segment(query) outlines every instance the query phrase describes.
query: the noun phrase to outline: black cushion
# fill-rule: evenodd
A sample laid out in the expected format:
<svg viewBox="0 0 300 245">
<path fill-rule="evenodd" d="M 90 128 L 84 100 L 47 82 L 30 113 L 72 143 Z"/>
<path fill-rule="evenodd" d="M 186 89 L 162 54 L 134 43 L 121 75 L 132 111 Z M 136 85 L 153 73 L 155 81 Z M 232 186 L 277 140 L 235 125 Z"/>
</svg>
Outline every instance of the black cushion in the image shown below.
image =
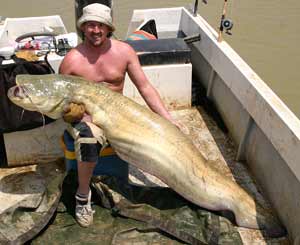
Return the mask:
<svg viewBox="0 0 300 245">
<path fill-rule="evenodd" d="M 16 86 L 15 79 L 18 74 L 50 74 L 51 70 L 49 65 L 43 61 L 31 62 L 26 61 L 21 59 L 15 58 L 16 63 L 4 65 L 0 65 L 0 129 L 0 133 L 5 133 L 35 128 L 43 125 L 44 122 L 41 113 L 24 110 L 20 107 L 11 102 L 7 96 L 7 93 L 10 87 Z M 45 116 L 46 123 L 52 122 L 53 120 Z"/>
<path fill-rule="evenodd" d="M 141 65 L 149 65 L 172 64 L 181 64 L 190 63 L 191 57 L 191 50 L 184 40 L 180 38 L 170 38 L 166 39 L 146 40 L 126 40 L 125 42 L 132 46 L 137 53 L 140 61 Z"/>
</svg>

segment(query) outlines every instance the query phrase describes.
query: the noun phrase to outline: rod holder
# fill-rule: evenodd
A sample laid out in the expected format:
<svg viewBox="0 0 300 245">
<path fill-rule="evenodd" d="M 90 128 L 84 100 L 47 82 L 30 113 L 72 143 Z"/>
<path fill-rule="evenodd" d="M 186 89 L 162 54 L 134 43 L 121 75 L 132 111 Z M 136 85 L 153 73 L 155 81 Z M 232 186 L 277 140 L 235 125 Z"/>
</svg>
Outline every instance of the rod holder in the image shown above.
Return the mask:
<svg viewBox="0 0 300 245">
<path fill-rule="evenodd" d="M 199 4 L 198 0 L 195 0 L 194 8 L 193 11 L 193 15 L 196 16 L 198 11 L 198 2 Z"/>
</svg>

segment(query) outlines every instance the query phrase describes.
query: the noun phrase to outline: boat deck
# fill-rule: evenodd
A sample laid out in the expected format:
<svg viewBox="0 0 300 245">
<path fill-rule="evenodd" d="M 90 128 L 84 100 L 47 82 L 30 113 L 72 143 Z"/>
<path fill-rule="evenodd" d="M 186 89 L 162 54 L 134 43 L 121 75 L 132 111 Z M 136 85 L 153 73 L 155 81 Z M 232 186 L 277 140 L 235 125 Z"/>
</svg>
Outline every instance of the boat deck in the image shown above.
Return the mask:
<svg viewBox="0 0 300 245">
<path fill-rule="evenodd" d="M 189 131 L 187 134 L 192 140 L 204 157 L 216 167 L 222 174 L 231 178 L 241 186 L 260 204 L 267 209 L 271 209 L 271 207 L 267 200 L 263 195 L 262 192 L 244 163 L 236 161 L 235 158 L 237 151 L 231 139 L 218 127 L 216 123 L 205 111 L 202 107 L 193 107 L 193 108 L 181 110 L 173 111 L 172 116 L 178 121 L 187 127 Z M 278 239 L 267 239 L 260 231 L 244 228 L 237 228 L 245 245 L 246 244 L 289 244 L 288 239 L 285 237 Z M 131 166 L 130 172 L 131 174 L 130 179 L 135 183 L 145 183 L 146 185 L 153 186 L 158 185 L 165 186 L 162 182 L 147 173 L 143 173 Z"/>
<path fill-rule="evenodd" d="M 187 127 L 188 131 L 187 134 L 192 140 L 196 146 L 206 159 L 212 164 L 223 174 L 231 178 L 235 181 L 254 197 L 257 202 L 267 209 L 271 209 L 270 205 L 262 193 L 263 193 L 255 182 L 244 163 L 235 160 L 236 152 L 236 148 L 230 138 L 219 128 L 214 120 L 207 114 L 203 108 L 199 107 L 195 107 L 187 109 L 173 111 L 172 114 L 174 118 Z M 242 228 L 237 228 L 240 234 L 244 244 L 289 244 L 289 240 L 285 237 L 278 239 L 267 239 L 260 231 Z M 135 183 L 150 186 L 164 186 L 164 184 L 156 178 L 135 168 L 130 165 L 130 180 Z M 28 182 L 24 187 L 26 189 L 32 183 Z M 30 169 L 35 168 L 32 166 L 27 166 L 26 169 Z M 38 165 L 41 167 L 50 165 L 46 164 L 47 165 Z M 15 169 L 10 170 L 15 172 Z M 42 180 L 39 177 L 38 180 Z"/>
</svg>

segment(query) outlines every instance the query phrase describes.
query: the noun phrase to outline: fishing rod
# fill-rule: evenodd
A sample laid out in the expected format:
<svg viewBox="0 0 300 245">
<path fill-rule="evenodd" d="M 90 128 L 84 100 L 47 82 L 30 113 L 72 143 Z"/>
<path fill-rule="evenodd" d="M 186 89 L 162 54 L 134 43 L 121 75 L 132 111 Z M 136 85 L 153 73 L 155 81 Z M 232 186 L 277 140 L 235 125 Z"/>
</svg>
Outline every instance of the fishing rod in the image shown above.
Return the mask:
<svg viewBox="0 0 300 245">
<path fill-rule="evenodd" d="M 223 38 L 222 36 L 224 29 L 226 30 L 226 34 L 231 35 L 233 34 L 229 31 L 232 29 L 233 25 L 233 23 L 230 19 L 226 19 L 226 14 L 227 10 L 228 0 L 224 0 L 223 10 L 220 23 L 218 39 L 218 42 L 222 42 Z"/>
</svg>

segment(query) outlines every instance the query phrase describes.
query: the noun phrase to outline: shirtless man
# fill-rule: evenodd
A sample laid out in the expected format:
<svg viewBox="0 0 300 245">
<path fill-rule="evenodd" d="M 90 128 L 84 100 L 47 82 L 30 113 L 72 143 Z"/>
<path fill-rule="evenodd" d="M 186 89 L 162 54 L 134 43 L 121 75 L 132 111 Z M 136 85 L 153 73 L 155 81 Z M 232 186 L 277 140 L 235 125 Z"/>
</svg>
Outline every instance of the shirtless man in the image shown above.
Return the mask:
<svg viewBox="0 0 300 245">
<path fill-rule="evenodd" d="M 111 89 L 117 92 L 122 93 L 124 85 L 124 80 L 126 72 L 129 76 L 148 105 L 152 110 L 173 123 L 178 126 L 166 109 L 158 93 L 150 83 L 146 77 L 142 69 L 135 51 L 127 44 L 121 41 L 113 40 L 109 38 L 115 29 L 112 22 L 111 11 L 106 5 L 95 3 L 84 7 L 83 14 L 76 24 L 84 34 L 84 41 L 75 48 L 68 52 L 60 66 L 59 73 L 64 74 L 77 75 L 98 83 L 104 83 Z M 89 187 L 90 182 L 96 163 L 99 152 L 104 145 L 103 135 L 97 137 L 94 135 L 102 131 L 91 123 L 89 115 L 84 115 L 80 122 L 75 120 L 72 124 L 73 132 L 68 131 L 73 137 L 75 141 L 75 147 L 76 157 L 78 164 L 78 179 L 79 185 L 76 196 L 76 220 L 81 226 L 86 227 L 90 225 L 93 221 L 93 214 L 90 201 L 91 195 Z"/>
</svg>

